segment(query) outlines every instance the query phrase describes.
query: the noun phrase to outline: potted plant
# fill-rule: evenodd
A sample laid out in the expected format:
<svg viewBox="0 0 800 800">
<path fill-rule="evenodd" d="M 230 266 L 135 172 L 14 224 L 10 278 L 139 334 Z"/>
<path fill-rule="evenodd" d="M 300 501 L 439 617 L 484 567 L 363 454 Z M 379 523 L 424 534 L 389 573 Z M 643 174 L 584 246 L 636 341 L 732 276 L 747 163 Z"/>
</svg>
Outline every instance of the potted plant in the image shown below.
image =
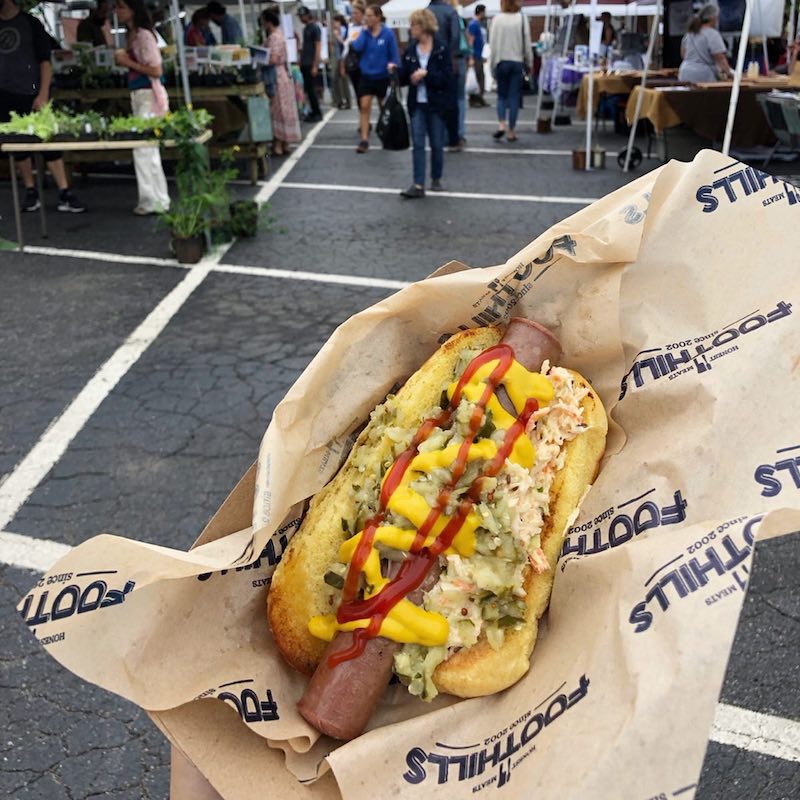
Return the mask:
<svg viewBox="0 0 800 800">
<path fill-rule="evenodd" d="M 160 121 L 162 136 L 175 140 L 178 156 L 176 168 L 177 198 L 169 210 L 161 213 L 161 219 L 171 229 L 173 250 L 181 263 L 196 263 L 203 255 L 204 234 L 209 228 L 218 208 L 227 208 L 229 201 L 227 182 L 232 176 L 229 170 L 211 171 L 206 148 L 195 141 L 195 137 L 211 119 L 207 114 L 199 115 L 189 109 L 183 109 Z"/>
<path fill-rule="evenodd" d="M 182 263 L 197 263 L 202 257 L 204 250 L 204 233 L 207 223 L 208 200 L 203 194 L 180 197 L 173 203 L 168 211 L 161 212 L 160 216 L 162 221 L 168 226 L 172 235 L 172 248 L 178 261 Z"/>
<path fill-rule="evenodd" d="M 256 235 L 259 227 L 259 207 L 257 202 L 253 200 L 238 200 L 230 204 L 230 213 L 231 227 L 233 235 L 239 237 L 252 237 Z"/>
</svg>

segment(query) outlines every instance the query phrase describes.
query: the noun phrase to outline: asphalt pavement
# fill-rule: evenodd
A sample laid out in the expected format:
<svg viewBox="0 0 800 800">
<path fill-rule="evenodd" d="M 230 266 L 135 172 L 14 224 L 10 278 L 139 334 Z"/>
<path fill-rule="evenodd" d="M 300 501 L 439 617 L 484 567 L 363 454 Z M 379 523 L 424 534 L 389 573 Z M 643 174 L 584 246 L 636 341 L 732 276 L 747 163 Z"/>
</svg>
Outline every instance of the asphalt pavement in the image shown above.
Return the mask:
<svg viewBox="0 0 800 800">
<path fill-rule="evenodd" d="M 13 608 L 50 557 L 103 531 L 186 549 L 252 461 L 274 408 L 339 323 L 391 293 L 399 283 L 419 279 L 453 258 L 475 267 L 501 263 L 556 222 L 659 164 L 647 159 L 639 170 L 625 176 L 610 157 L 607 169 L 584 173 L 572 171 L 570 151 L 583 143 L 583 125 L 558 128 L 548 136 L 532 133 L 532 110 L 525 109 L 516 144 L 494 142 L 492 110 L 469 110 L 466 151 L 445 156 L 444 194 L 406 202 L 397 193 L 411 182 L 411 154 L 383 152 L 375 138 L 367 155 L 356 155 L 355 112 L 337 112 L 313 130 L 315 138 L 288 172 L 277 172 L 286 159 L 274 159 L 273 178 L 255 187 L 236 185 L 242 195 L 269 199 L 273 226 L 254 239 L 236 241 L 211 267 L 206 277 L 162 323 L 152 315 L 190 273 L 171 260 L 167 233 L 154 218 L 134 218 L 135 183 L 123 169 L 78 180 L 75 189 L 91 209 L 83 216 L 48 213 L 50 237 L 40 239 L 37 214 L 24 217 L 28 253 L 0 250 L 0 491 L 18 480 L 23 462 L 33 475 L 0 504 L 0 707 L 4 724 L 0 746 L 0 797 L 15 799 L 162 798 L 168 794 L 168 746 L 143 712 L 128 702 L 84 682 L 57 666 L 27 631 Z M 800 570 L 800 533 L 757 546 L 753 573 L 720 698 L 725 705 L 756 713 L 753 724 L 776 724 L 772 745 L 745 728 L 738 739 L 713 734 L 695 796 L 703 800 L 782 800 L 800 796 L 800 608 L 795 580 Z M 90 407 L 53 450 L 36 449 L 80 395 Z M 0 238 L 15 239 L 9 185 L 0 188 Z M 607 130 L 599 139 L 611 154 L 623 149 L 627 141 Z M 139 348 L 132 363 L 115 367 L 121 348 Z M 780 164 L 782 174 L 800 173 L 796 164 Z"/>
</svg>

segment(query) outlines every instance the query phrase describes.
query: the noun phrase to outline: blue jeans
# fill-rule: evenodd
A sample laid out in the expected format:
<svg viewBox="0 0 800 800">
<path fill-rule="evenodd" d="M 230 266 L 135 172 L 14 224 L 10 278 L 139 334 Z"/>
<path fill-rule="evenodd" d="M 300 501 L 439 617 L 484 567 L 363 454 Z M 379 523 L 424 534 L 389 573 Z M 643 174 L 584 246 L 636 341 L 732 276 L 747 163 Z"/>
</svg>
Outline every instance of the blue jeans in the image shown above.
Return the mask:
<svg viewBox="0 0 800 800">
<path fill-rule="evenodd" d="M 413 176 L 414 184 L 425 187 L 425 177 L 426 159 L 425 154 L 426 136 L 430 140 L 431 150 L 431 174 L 432 180 L 440 180 L 443 174 L 444 152 L 444 139 L 445 127 L 442 118 L 438 112 L 430 108 L 427 103 L 417 104 L 411 117 L 411 133 L 413 145 Z"/>
<path fill-rule="evenodd" d="M 497 104 L 497 116 L 499 122 L 505 122 L 506 110 L 508 113 L 508 126 L 511 130 L 515 129 L 519 107 L 523 73 L 523 63 L 514 61 L 501 61 L 497 64 L 495 75 L 497 86 L 498 99 Z"/>
</svg>

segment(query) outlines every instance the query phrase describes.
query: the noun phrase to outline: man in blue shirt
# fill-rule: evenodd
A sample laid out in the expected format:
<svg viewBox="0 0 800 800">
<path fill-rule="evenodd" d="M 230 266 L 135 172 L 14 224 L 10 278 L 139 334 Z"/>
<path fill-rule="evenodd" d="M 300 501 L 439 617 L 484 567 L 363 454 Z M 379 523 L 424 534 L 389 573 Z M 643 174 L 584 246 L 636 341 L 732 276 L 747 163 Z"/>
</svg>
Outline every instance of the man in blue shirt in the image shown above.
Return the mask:
<svg viewBox="0 0 800 800">
<path fill-rule="evenodd" d="M 470 105 L 476 107 L 485 107 L 489 105 L 484 99 L 485 85 L 483 50 L 485 43 L 482 25 L 486 10 L 485 5 L 480 4 L 475 7 L 474 17 L 470 22 L 467 29 L 467 37 L 471 52 L 469 65 L 474 67 L 479 88 L 479 94 L 470 96 Z"/>
<path fill-rule="evenodd" d="M 221 29 L 222 44 L 243 44 L 244 39 L 241 27 L 239 23 L 234 17 L 227 13 L 224 5 L 216 0 L 214 0 L 207 5 L 207 9 L 211 18 Z"/>
</svg>

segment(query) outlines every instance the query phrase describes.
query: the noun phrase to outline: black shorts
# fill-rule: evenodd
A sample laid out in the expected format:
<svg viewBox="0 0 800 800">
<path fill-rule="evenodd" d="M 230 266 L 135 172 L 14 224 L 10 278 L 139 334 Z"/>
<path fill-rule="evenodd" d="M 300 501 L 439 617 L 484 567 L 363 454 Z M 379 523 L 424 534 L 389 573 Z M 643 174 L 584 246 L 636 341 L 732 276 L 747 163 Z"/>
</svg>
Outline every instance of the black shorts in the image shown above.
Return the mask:
<svg viewBox="0 0 800 800">
<path fill-rule="evenodd" d="M 365 96 L 376 96 L 381 102 L 388 91 L 389 82 L 389 78 L 370 78 L 362 73 L 359 77 L 357 94 L 359 98 Z"/>
<path fill-rule="evenodd" d="M 36 96 L 0 91 L 0 122 L 6 122 L 10 121 L 12 111 L 20 115 L 24 115 L 30 113 L 33 108 L 33 103 Z M 54 161 L 63 157 L 61 151 L 45 152 L 44 157 L 46 161 Z M 24 160 L 30 157 L 30 154 L 20 153 L 14 153 L 16 160 Z"/>
</svg>

